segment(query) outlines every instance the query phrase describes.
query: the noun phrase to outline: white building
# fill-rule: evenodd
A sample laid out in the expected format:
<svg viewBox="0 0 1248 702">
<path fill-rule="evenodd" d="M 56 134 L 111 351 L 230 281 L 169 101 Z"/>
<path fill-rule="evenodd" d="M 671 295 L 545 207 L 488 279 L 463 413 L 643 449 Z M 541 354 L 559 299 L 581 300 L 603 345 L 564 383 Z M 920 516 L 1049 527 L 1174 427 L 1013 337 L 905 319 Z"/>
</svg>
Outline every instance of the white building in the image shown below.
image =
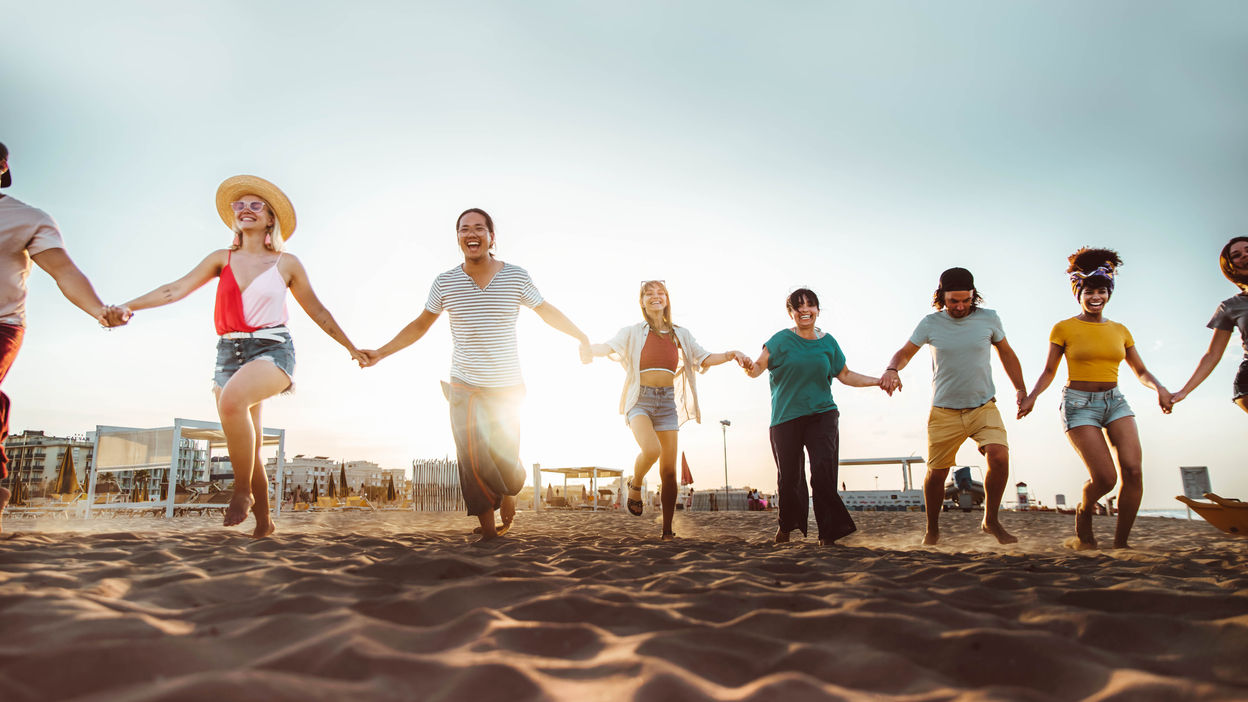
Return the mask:
<svg viewBox="0 0 1248 702">
<path fill-rule="evenodd" d="M 39 493 L 55 479 L 64 451 L 71 451 L 75 469 L 80 483 L 85 483 L 92 460 L 93 438 L 83 435 L 64 437 L 47 436 L 43 431 L 26 430 L 19 434 L 9 435 L 3 442 L 8 459 L 9 476 L 3 483 L 12 490 L 10 483 L 22 482 L 29 488 Z"/>
</svg>

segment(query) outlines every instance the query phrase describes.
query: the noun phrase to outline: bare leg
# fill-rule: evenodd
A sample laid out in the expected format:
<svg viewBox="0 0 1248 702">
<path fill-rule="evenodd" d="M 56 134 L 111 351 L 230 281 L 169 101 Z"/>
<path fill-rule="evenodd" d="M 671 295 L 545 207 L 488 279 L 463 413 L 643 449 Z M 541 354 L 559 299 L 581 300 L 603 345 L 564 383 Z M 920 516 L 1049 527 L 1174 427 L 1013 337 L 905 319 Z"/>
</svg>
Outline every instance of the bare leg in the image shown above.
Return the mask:
<svg viewBox="0 0 1248 702">
<path fill-rule="evenodd" d="M 672 523 L 677 497 L 678 487 L 676 473 L 676 460 L 678 453 L 678 430 L 656 432 L 661 449 L 659 466 L 661 482 L 662 526 L 662 539 L 667 540 L 674 536 Z"/>
<path fill-rule="evenodd" d="M 10 492 L 7 488 L 0 487 L 0 519 L 2 519 L 3 512 L 8 503 L 11 496 Z M 0 526 L 0 531 L 2 531 L 2 526 Z"/>
<path fill-rule="evenodd" d="M 1121 476 L 1121 486 L 1119 491 L 1117 508 L 1118 514 L 1115 533 L 1114 548 L 1129 548 L 1128 538 L 1140 506 L 1143 492 L 1142 475 L 1142 450 L 1137 427 L 1134 417 L 1125 417 L 1111 423 L 1107 428 L 1107 434 L 1116 452 Z"/>
<path fill-rule="evenodd" d="M 999 512 L 1000 504 L 1008 482 L 1009 466 L 1009 453 L 1007 447 L 999 444 L 988 444 L 984 450 L 988 466 L 985 482 L 985 515 L 981 527 L 984 532 L 996 538 L 1000 544 L 1016 543 L 1019 539 L 1005 530 L 999 520 Z"/>
<path fill-rule="evenodd" d="M 939 519 L 945 496 L 945 483 L 950 469 L 944 469 L 929 469 L 924 480 L 924 503 L 926 515 L 926 530 L 923 540 L 923 545 L 936 545 L 939 540 Z"/>
<path fill-rule="evenodd" d="M 630 428 L 641 450 L 635 460 L 634 471 L 631 481 L 633 488 L 630 492 L 629 499 L 642 499 L 640 492 L 645 476 L 661 455 L 662 451 L 658 433 L 654 430 L 652 422 L 648 415 L 635 415 L 630 422 Z M 632 497 L 633 493 L 637 493 L 637 497 Z"/>
<path fill-rule="evenodd" d="M 480 524 L 479 530 L 473 530 L 481 534 L 481 538 L 478 539 L 478 543 L 498 538 L 499 534 L 495 524 L 493 511 L 491 511 L 478 515 L 477 514 Z"/>
<path fill-rule="evenodd" d="M 514 496 L 504 495 L 501 500 L 501 504 L 499 512 L 502 522 L 501 528 L 496 529 L 498 535 L 501 536 L 507 533 L 510 529 L 516 513 L 516 499 Z"/>
<path fill-rule="evenodd" d="M 275 525 L 270 514 L 269 488 L 266 470 L 260 456 L 260 450 L 262 443 L 261 403 L 252 407 L 250 412 L 254 428 L 255 450 L 251 484 L 251 491 L 254 501 L 252 511 L 256 521 L 256 527 L 252 535 L 254 539 L 264 538 L 275 532 Z"/>
<path fill-rule="evenodd" d="M 1092 516 L 1096 503 L 1113 489 L 1118 478 L 1113 459 L 1101 428 L 1093 426 L 1080 426 L 1069 430 L 1066 435 L 1088 469 L 1091 478 L 1084 484 L 1082 491 L 1082 500 L 1076 512 L 1076 536 L 1064 543 L 1069 547 L 1079 550 L 1096 548 L 1097 544 L 1092 531 Z"/>
<path fill-rule="evenodd" d="M 245 364 L 218 393 L 218 412 L 226 438 L 227 450 L 234 473 L 234 493 L 225 515 L 224 526 L 233 526 L 244 522 L 253 504 L 252 481 L 257 452 L 255 429 L 250 409 L 262 401 L 281 392 L 290 386 L 290 378 L 270 361 L 258 360 Z"/>
</svg>

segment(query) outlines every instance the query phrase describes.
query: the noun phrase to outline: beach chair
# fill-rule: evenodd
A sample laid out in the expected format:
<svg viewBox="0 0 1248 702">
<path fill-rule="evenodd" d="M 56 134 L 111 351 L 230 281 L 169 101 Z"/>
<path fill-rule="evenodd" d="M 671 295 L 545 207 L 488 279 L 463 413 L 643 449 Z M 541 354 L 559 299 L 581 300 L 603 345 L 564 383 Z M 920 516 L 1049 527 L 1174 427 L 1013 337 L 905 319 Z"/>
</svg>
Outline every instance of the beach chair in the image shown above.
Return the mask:
<svg viewBox="0 0 1248 702">
<path fill-rule="evenodd" d="M 338 500 L 331 497 L 322 496 L 317 499 L 315 506 L 316 509 L 330 510 L 333 509 L 339 509 L 340 507 Z"/>
<path fill-rule="evenodd" d="M 1211 500 L 1211 503 L 1200 502 L 1181 495 L 1175 498 L 1189 507 L 1210 524 L 1224 532 L 1241 536 L 1248 536 L 1248 503 L 1235 499 L 1223 498 L 1213 493 L 1204 493 L 1205 498 Z"/>
<path fill-rule="evenodd" d="M 306 511 L 310 509 L 310 505 L 306 502 L 296 502 L 293 507 L 293 511 Z"/>
</svg>

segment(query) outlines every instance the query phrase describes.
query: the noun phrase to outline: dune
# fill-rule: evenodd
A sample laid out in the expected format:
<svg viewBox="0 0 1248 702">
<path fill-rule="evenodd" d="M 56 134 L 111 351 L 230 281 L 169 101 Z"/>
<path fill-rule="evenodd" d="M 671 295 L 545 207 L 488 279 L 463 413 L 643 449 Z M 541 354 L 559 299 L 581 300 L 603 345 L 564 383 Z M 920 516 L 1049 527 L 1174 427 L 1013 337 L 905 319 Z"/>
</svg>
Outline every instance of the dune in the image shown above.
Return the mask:
<svg viewBox="0 0 1248 702">
<path fill-rule="evenodd" d="M 654 513 L 521 512 L 509 536 L 486 545 L 472 545 L 474 521 L 462 515 L 403 512 L 302 514 L 282 517 L 275 537 L 256 542 L 208 517 L 30 521 L 6 519 L 0 555 L 0 695 L 6 702 L 57 700 L 450 700 L 502 695 L 507 700 L 577 699 L 786 700 L 823 699 L 987 700 L 1154 699 L 1221 700 L 1248 697 L 1248 544 L 1197 521 L 1141 517 L 1130 550 L 1071 552 L 1060 547 L 1073 518 L 1049 513 L 1003 513 L 1003 522 L 1021 541 L 1004 547 L 979 532 L 978 514 L 946 513 L 939 547 L 921 547 L 923 514 L 858 512 L 859 532 L 823 549 L 811 539 L 773 545 L 774 513 L 677 513 L 675 542 L 660 542 Z M 1097 534 L 1108 544 L 1113 520 L 1097 518 Z"/>
</svg>

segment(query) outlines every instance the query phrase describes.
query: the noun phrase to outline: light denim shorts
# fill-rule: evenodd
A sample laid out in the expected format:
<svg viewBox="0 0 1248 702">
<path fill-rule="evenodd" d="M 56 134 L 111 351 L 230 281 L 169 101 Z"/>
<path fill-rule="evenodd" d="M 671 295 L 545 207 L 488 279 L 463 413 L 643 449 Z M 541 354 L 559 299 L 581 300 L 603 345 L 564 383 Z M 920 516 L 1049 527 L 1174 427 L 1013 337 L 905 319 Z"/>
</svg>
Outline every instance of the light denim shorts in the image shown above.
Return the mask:
<svg viewBox="0 0 1248 702">
<path fill-rule="evenodd" d="M 1088 392 L 1064 388 L 1062 401 L 1059 407 L 1065 431 L 1080 426 L 1093 426 L 1104 428 L 1114 421 L 1126 417 L 1135 416 L 1119 388 L 1115 387 L 1107 391 L 1099 392 Z"/>
<path fill-rule="evenodd" d="M 280 331 L 257 330 L 253 336 L 240 338 L 219 337 L 216 362 L 214 370 L 214 385 L 219 388 L 224 388 L 229 379 L 247 363 L 257 360 L 267 360 L 285 372 L 292 380 L 295 367 L 295 352 L 292 339 L 288 331 Z"/>
<path fill-rule="evenodd" d="M 675 431 L 679 429 L 679 422 L 675 404 L 675 387 L 661 387 L 641 386 L 638 401 L 627 413 L 625 422 L 630 424 L 633 417 L 640 415 L 648 415 L 655 431 Z"/>
</svg>

